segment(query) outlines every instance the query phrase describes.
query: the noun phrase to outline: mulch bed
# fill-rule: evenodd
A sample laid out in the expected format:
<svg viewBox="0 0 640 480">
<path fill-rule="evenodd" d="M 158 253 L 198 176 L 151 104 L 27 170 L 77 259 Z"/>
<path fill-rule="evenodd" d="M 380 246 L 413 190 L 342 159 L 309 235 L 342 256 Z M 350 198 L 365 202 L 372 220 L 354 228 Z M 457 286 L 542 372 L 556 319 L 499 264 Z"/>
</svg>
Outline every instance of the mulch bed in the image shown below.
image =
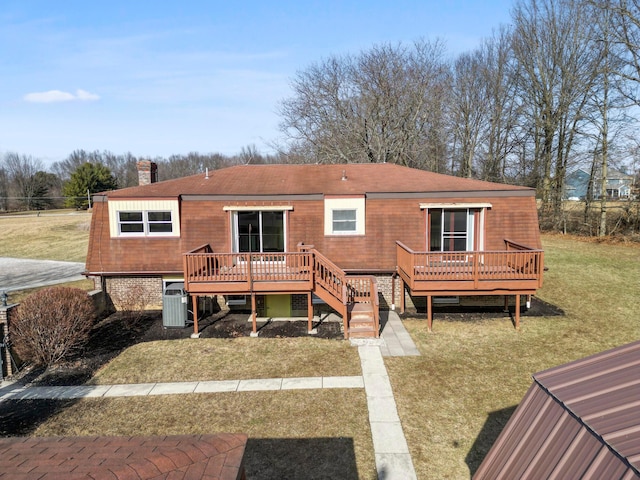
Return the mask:
<svg viewBox="0 0 640 480">
<path fill-rule="evenodd" d="M 502 306 L 495 306 L 477 307 L 479 306 L 468 307 L 452 305 L 433 305 L 433 317 L 434 321 L 479 321 L 486 320 L 502 316 L 513 316 L 515 308 L 512 305 L 507 313 Z M 534 296 L 532 299 L 530 308 L 525 308 L 523 303 L 521 307 L 520 318 L 533 317 L 544 317 L 561 316 L 565 315 L 563 310 Z M 399 315 L 403 318 L 426 318 L 426 301 L 424 305 L 419 305 L 412 311 L 407 311 L 405 314 Z"/>
</svg>

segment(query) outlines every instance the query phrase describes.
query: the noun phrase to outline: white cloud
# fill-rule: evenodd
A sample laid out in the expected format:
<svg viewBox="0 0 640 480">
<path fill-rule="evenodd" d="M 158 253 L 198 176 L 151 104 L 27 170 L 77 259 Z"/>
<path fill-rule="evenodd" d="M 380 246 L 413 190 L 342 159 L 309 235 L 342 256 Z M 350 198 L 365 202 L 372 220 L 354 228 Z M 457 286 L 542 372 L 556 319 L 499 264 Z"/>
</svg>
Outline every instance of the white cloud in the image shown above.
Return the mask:
<svg viewBox="0 0 640 480">
<path fill-rule="evenodd" d="M 75 93 L 75 94 L 58 90 L 52 90 L 44 92 L 35 92 L 24 95 L 23 99 L 28 102 L 33 103 L 52 103 L 57 102 L 80 101 L 91 101 L 100 100 L 99 96 L 78 88 Z"/>
</svg>

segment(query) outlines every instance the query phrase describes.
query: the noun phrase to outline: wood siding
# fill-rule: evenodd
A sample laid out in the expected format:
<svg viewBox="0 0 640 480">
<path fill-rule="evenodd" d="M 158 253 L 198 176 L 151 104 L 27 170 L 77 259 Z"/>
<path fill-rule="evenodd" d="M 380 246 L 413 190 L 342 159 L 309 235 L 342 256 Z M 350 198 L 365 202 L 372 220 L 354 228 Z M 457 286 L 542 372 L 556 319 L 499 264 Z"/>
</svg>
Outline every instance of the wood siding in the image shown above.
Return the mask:
<svg viewBox="0 0 640 480">
<path fill-rule="evenodd" d="M 287 226 L 286 251 L 295 252 L 299 243 L 311 245 L 341 268 L 348 270 L 394 271 L 396 266 L 396 240 L 417 251 L 424 251 L 426 247 L 426 212 L 418 206 L 423 201 L 435 202 L 435 198 L 366 199 L 366 236 L 324 236 L 324 201 L 318 200 L 275 202 L 237 202 L 208 200 L 180 202 L 181 238 L 110 238 L 107 202 L 95 202 L 87 260 L 87 271 L 93 273 L 137 273 L 150 272 L 171 273 L 182 272 L 182 254 L 208 243 L 216 253 L 231 252 L 231 212 L 223 211 L 224 206 L 255 206 L 290 205 L 294 208 L 287 212 Z M 535 200 L 533 196 L 488 196 L 482 198 L 474 197 L 473 202 L 489 202 L 492 206 L 485 214 L 485 250 L 505 250 L 505 238 L 536 249 L 541 248 Z M 458 198 L 448 197 L 442 201 L 463 203 L 469 199 L 462 196 Z"/>
</svg>

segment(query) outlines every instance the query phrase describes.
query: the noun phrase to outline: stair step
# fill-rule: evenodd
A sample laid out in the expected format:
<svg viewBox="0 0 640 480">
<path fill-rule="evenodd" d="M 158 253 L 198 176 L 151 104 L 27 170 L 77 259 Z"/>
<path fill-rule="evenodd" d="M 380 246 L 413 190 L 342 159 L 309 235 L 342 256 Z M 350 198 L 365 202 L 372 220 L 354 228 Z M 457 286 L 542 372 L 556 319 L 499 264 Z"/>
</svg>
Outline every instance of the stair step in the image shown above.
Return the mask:
<svg viewBox="0 0 640 480">
<path fill-rule="evenodd" d="M 352 329 L 373 329 L 374 327 L 374 323 L 372 322 L 350 322 L 349 324 L 349 328 Z"/>
<path fill-rule="evenodd" d="M 374 316 L 372 315 L 365 315 L 359 314 L 361 315 L 351 315 L 350 318 L 351 322 L 357 321 L 362 322 L 370 322 L 374 320 Z"/>
<path fill-rule="evenodd" d="M 361 330 L 355 330 L 351 327 L 349 330 L 349 338 L 376 338 L 376 335 L 374 330 L 373 329 Z"/>
<path fill-rule="evenodd" d="M 371 303 L 356 303 L 351 305 L 349 309 L 352 314 L 372 313 L 373 311 L 373 307 Z"/>
<path fill-rule="evenodd" d="M 367 326 L 365 327 L 373 326 L 374 323 L 373 318 L 365 319 L 361 318 L 359 319 L 355 319 L 354 321 L 353 317 L 349 323 L 350 327 L 361 326 Z"/>
</svg>

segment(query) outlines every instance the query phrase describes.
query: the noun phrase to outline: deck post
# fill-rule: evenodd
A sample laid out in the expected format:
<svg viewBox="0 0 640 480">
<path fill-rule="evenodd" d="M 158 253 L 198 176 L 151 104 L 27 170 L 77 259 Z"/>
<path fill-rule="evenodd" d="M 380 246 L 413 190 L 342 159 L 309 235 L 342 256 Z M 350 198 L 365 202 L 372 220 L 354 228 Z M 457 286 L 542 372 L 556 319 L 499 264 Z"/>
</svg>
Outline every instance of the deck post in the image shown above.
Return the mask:
<svg viewBox="0 0 640 480">
<path fill-rule="evenodd" d="M 313 316 L 313 309 L 312 292 L 308 292 L 307 294 L 308 322 L 308 333 L 311 334 L 313 329 L 312 330 Z"/>
<path fill-rule="evenodd" d="M 251 312 L 252 322 L 252 332 L 251 336 L 257 336 L 257 321 L 256 302 L 255 293 L 251 291 L 251 306 L 252 314 Z"/>
<path fill-rule="evenodd" d="M 400 276 L 399 275 L 400 295 L 400 313 L 403 314 L 405 313 L 405 283 L 402 277 Z"/>
<path fill-rule="evenodd" d="M 429 332 L 433 331 L 432 330 L 433 310 L 432 312 L 432 298 L 431 294 L 426 296 L 427 310 L 427 311 L 428 332 Z"/>
<path fill-rule="evenodd" d="M 515 297 L 515 326 L 516 330 L 518 330 L 520 325 L 520 301 L 521 301 L 519 292 L 517 293 Z"/>
<path fill-rule="evenodd" d="M 396 267 L 396 272 L 393 273 L 391 277 L 391 311 L 395 310 L 395 289 L 396 283 L 397 269 L 397 265 Z"/>
<path fill-rule="evenodd" d="M 193 338 L 199 338 L 198 315 L 198 296 L 196 295 L 192 295 L 191 298 L 192 298 L 193 320 L 193 326 L 194 330 L 192 335 L 190 336 Z"/>
</svg>

